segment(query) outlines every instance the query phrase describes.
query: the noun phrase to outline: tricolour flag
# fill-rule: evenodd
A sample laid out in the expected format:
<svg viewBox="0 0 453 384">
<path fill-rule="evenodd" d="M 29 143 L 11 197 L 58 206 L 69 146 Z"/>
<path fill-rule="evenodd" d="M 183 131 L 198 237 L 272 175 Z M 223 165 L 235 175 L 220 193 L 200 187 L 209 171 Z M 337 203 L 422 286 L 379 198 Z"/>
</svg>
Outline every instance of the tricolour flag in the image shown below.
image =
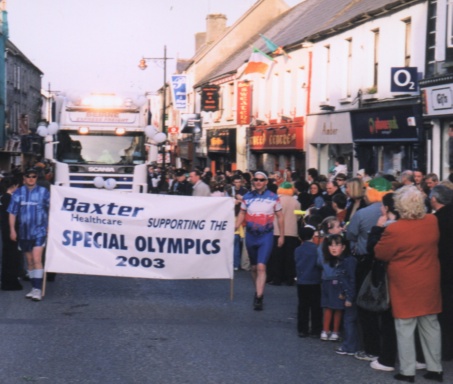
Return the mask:
<svg viewBox="0 0 453 384">
<path fill-rule="evenodd" d="M 275 44 L 275 43 L 265 36 L 261 34 L 260 35 L 260 36 L 264 41 L 265 42 L 267 47 L 272 53 L 272 54 L 279 55 L 284 55 L 290 58 L 290 56 L 286 53 L 282 47 Z"/>
<path fill-rule="evenodd" d="M 247 65 L 244 71 L 244 74 L 248 74 L 257 73 L 264 75 L 266 75 L 272 64 L 273 64 L 274 60 L 264 53 L 257 48 L 253 48 L 253 51 L 251 55 Z"/>
</svg>

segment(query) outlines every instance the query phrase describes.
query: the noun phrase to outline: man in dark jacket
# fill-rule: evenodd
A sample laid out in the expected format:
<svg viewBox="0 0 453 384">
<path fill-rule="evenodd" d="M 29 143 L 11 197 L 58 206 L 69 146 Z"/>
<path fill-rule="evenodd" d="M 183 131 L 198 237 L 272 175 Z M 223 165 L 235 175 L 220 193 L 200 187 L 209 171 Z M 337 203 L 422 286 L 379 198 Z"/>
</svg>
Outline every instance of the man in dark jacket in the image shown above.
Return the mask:
<svg viewBox="0 0 453 384">
<path fill-rule="evenodd" d="M 173 183 L 171 189 L 171 193 L 174 195 L 178 195 L 191 196 L 192 194 L 192 186 L 186 178 L 186 170 L 180 168 L 175 171 L 176 180 Z"/>
<path fill-rule="evenodd" d="M 440 234 L 439 243 L 439 258 L 441 269 L 441 289 L 443 308 L 442 312 L 439 316 L 439 320 L 442 332 L 442 357 L 444 361 L 453 359 L 453 236 L 453 190 L 443 185 L 437 185 L 431 190 L 430 197 L 430 203 L 435 212 L 438 222 Z"/>
</svg>

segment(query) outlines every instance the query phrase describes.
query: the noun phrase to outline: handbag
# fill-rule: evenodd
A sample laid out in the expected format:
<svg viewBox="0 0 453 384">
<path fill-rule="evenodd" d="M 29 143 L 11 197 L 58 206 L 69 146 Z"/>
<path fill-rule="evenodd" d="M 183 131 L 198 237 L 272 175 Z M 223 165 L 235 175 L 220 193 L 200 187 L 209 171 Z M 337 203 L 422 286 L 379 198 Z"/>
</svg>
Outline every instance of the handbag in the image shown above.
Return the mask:
<svg viewBox="0 0 453 384">
<path fill-rule="evenodd" d="M 357 306 L 363 309 L 374 312 L 381 312 L 390 309 L 390 302 L 388 286 L 388 281 L 386 269 L 386 263 L 380 262 L 375 260 L 370 270 L 366 276 L 359 290 L 356 301 Z"/>
</svg>

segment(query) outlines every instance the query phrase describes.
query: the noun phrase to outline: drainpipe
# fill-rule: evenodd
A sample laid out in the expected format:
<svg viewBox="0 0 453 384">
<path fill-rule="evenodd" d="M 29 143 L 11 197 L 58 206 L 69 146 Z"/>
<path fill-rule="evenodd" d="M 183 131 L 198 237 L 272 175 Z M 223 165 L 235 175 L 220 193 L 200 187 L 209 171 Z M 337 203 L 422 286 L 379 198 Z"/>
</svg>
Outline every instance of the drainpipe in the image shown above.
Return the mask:
<svg viewBox="0 0 453 384">
<path fill-rule="evenodd" d="M 308 116 L 310 112 L 311 93 L 312 73 L 312 51 L 308 52 L 308 76 L 307 93 L 306 112 L 306 116 Z"/>
<path fill-rule="evenodd" d="M 8 39 L 8 26 L 6 6 L 6 2 L 2 1 L 0 5 L 1 13 L 1 20 L 0 53 L 0 148 L 5 148 L 6 142 L 5 121 L 6 99 L 6 78 L 5 80 L 6 72 L 5 58 L 6 54 L 6 43 Z"/>
</svg>

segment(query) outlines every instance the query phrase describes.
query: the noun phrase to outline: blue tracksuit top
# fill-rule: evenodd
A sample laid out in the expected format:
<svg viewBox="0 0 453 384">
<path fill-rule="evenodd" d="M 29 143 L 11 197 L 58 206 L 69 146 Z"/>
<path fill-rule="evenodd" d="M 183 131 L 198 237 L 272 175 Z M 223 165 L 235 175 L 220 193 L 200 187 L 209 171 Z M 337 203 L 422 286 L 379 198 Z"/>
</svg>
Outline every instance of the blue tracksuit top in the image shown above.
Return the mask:
<svg viewBox="0 0 453 384">
<path fill-rule="evenodd" d="M 30 240 L 47 236 L 48 218 L 48 214 L 50 202 L 50 192 L 42 186 L 36 185 L 33 189 L 29 189 L 25 186 L 18 188 L 12 195 L 10 204 L 7 211 L 16 216 L 16 220 L 19 224 L 18 238 L 22 240 Z"/>
<path fill-rule="evenodd" d="M 321 284 L 321 269 L 317 264 L 318 253 L 317 252 L 317 247 L 314 243 L 310 241 L 306 241 L 296 248 L 294 255 L 295 259 L 296 266 L 297 280 L 297 284 L 303 285 L 314 284 Z"/>
</svg>

